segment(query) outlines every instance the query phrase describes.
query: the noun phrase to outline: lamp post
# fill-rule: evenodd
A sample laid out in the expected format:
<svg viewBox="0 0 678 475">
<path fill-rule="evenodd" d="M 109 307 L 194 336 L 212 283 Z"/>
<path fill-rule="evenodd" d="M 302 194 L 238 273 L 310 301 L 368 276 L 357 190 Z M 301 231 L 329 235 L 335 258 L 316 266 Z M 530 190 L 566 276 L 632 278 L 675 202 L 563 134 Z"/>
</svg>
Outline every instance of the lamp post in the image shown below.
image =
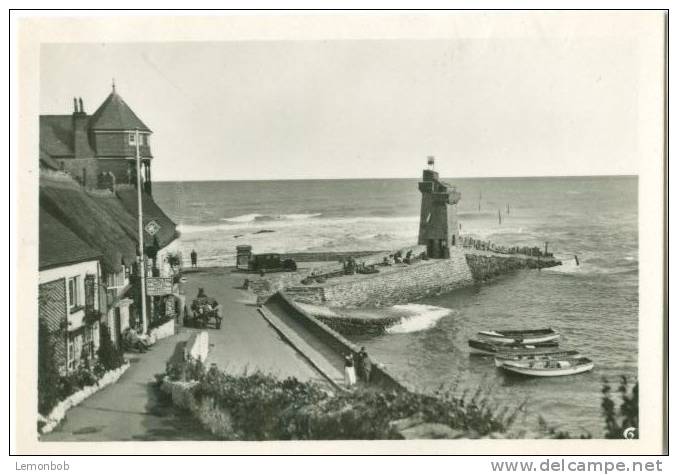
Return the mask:
<svg viewBox="0 0 678 475">
<path fill-rule="evenodd" d="M 141 164 L 139 142 L 139 131 L 137 127 L 135 131 L 136 163 L 138 211 L 138 232 L 139 236 L 138 241 L 139 245 L 140 267 L 141 302 L 141 310 L 142 332 L 145 336 L 147 332 L 146 303 L 145 280 L 145 266 L 144 249 L 143 228 L 141 182 Z"/>
</svg>

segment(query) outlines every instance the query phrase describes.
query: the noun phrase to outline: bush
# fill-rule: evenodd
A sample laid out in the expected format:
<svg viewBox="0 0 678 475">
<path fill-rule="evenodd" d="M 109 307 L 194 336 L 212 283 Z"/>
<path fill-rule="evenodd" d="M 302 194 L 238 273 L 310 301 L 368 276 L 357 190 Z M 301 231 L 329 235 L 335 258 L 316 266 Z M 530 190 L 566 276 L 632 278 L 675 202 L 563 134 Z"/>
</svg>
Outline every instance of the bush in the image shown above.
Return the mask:
<svg viewBox="0 0 678 475">
<path fill-rule="evenodd" d="M 205 374 L 205 368 L 203 363 L 199 360 L 189 359 L 188 360 L 175 362 L 167 362 L 165 374 L 171 381 L 197 381 L 203 378 Z"/>
<path fill-rule="evenodd" d="M 603 377 L 602 398 L 601 406 L 605 423 L 605 432 L 604 437 L 608 439 L 619 439 L 624 438 L 624 430 L 631 428 L 635 428 L 634 437 L 638 439 L 638 404 L 639 388 L 637 382 L 630 390 L 626 376 L 621 376 L 617 392 L 621 397 L 622 402 L 617 410 L 616 405 L 612 398 L 611 388 L 607 380 Z M 591 439 L 592 435 L 588 432 L 582 433 L 578 435 L 571 434 L 570 432 L 561 430 L 549 425 L 545 419 L 539 416 L 539 427 L 542 433 L 550 438 L 559 439 L 568 439 L 572 438 L 587 439 Z"/>
<path fill-rule="evenodd" d="M 58 387 L 60 376 L 56 361 L 54 346 L 51 337 L 51 333 L 44 320 L 40 319 L 39 324 L 38 360 L 38 409 L 40 414 L 48 414 L 59 401 L 59 396 Z"/>
<path fill-rule="evenodd" d="M 95 385 L 98 379 L 94 373 L 85 368 L 78 368 L 77 370 L 64 376 L 60 377 L 57 388 L 58 388 L 59 401 L 64 399 L 85 387 Z"/>
<path fill-rule="evenodd" d="M 198 383 L 193 392 L 197 400 L 209 398 L 229 415 L 231 423 L 229 440 L 365 440 L 401 438 L 390 423 L 395 420 L 414 417 L 424 422 L 437 422 L 462 431 L 484 435 L 494 432 L 504 432 L 512 423 L 519 409 L 498 411 L 490 405 L 489 399 L 479 390 L 469 398 L 466 392 L 461 397 L 443 392 L 431 395 L 402 391 L 365 390 L 359 389 L 350 393 L 332 393 L 314 382 L 302 382 L 294 378 L 281 380 L 259 372 L 240 376 L 229 375 L 212 366 L 207 372 L 196 373 Z M 188 371 L 177 366 L 168 366 L 168 376 L 176 378 L 187 375 Z"/>
<path fill-rule="evenodd" d="M 50 332 L 44 322 L 40 320 L 39 327 L 39 339 L 38 398 L 38 408 L 40 414 L 47 415 L 60 402 L 85 387 L 95 385 L 100 378 L 108 371 L 118 368 L 125 362 L 122 353 L 112 342 L 106 325 L 101 325 L 100 346 L 98 352 L 99 359 L 92 369 L 88 365 L 82 366 L 72 372 L 61 376 L 56 366 L 54 350 Z"/>
<path fill-rule="evenodd" d="M 102 323 L 100 330 L 100 345 L 97 353 L 98 355 L 98 364 L 99 368 L 95 368 L 95 372 L 101 374 L 119 367 L 124 363 L 124 355 L 122 349 L 113 344 L 108 326 L 108 325 Z"/>
<path fill-rule="evenodd" d="M 605 438 L 612 439 L 617 439 L 624 438 L 624 431 L 629 428 L 636 428 L 634 438 L 639 438 L 638 426 L 638 417 L 639 389 L 638 382 L 630 389 L 626 376 L 622 376 L 617 391 L 621 397 L 622 402 L 617 410 L 615 404 L 612 399 L 611 394 L 611 388 L 606 379 L 603 379 L 603 385 L 602 392 L 603 396 L 601 405 L 606 427 Z"/>
</svg>

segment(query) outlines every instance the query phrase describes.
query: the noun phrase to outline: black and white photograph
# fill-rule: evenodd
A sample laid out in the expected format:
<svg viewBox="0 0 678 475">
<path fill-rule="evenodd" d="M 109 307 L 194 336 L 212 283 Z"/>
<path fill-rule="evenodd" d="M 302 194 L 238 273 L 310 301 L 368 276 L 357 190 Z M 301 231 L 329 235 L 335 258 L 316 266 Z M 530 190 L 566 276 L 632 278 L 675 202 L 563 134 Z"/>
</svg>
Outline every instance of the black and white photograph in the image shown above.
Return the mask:
<svg viewBox="0 0 678 475">
<path fill-rule="evenodd" d="M 265 12 L 245 18 L 221 15 L 115 17 L 102 15 L 24 19 L 23 37 L 33 60 L 21 64 L 21 131 L 28 140 L 18 156 L 20 232 L 33 238 L 19 241 L 16 329 L 17 431 L 23 453 L 159 453 L 152 443 L 169 442 L 177 454 L 201 454 L 201 447 L 228 451 L 232 442 L 247 442 L 263 453 L 284 450 L 266 443 L 294 440 L 293 452 L 320 441 L 325 452 L 371 453 L 372 442 L 393 441 L 398 452 L 417 452 L 431 442 L 439 453 L 490 452 L 534 451 L 543 442 L 552 451 L 650 453 L 662 452 L 664 375 L 663 219 L 665 11 L 448 11 L 431 16 L 408 14 L 277 18 Z M 342 24 L 363 33 L 343 36 Z"/>
</svg>

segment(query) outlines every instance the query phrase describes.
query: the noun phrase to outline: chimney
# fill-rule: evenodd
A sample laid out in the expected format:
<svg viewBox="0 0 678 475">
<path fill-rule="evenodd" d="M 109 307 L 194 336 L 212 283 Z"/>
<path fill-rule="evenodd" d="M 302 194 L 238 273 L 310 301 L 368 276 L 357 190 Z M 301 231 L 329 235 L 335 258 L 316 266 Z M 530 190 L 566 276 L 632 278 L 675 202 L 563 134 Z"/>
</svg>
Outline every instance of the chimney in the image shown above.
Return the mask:
<svg viewBox="0 0 678 475">
<path fill-rule="evenodd" d="M 75 113 L 73 113 L 74 153 L 75 158 L 94 158 L 89 156 L 90 152 L 88 133 L 88 117 L 84 112 L 82 99 L 77 100 L 74 98 Z"/>
<path fill-rule="evenodd" d="M 78 105 L 77 100 L 74 96 L 73 99 L 74 113 L 77 113 L 78 111 Z"/>
</svg>

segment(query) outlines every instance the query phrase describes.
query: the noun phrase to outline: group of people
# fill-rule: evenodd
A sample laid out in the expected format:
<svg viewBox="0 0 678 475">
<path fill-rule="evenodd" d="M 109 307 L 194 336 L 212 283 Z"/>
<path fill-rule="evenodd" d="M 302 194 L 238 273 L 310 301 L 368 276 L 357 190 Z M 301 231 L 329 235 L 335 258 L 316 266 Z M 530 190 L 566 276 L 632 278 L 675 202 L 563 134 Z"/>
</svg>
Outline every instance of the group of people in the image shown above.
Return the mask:
<svg viewBox="0 0 678 475">
<path fill-rule="evenodd" d="M 149 335 L 145 335 L 133 327 L 128 327 L 123 333 L 123 338 L 124 344 L 127 349 L 134 349 L 140 352 L 145 352 L 150 349 L 154 342 Z"/>
<path fill-rule="evenodd" d="M 426 252 L 423 252 L 417 256 L 414 256 L 413 250 L 409 250 L 403 258 L 402 250 L 401 252 L 400 250 L 395 253 L 384 257 L 381 263 L 382 266 L 389 266 L 393 264 L 398 264 L 402 263 L 407 264 L 411 264 L 419 260 L 427 260 Z"/>
<path fill-rule="evenodd" d="M 214 315 L 219 319 L 223 317 L 222 312 L 222 308 L 216 299 L 207 296 L 205 293 L 203 288 L 199 288 L 198 293 L 195 300 L 195 306 L 194 310 L 195 314 L 201 317 L 210 312 L 214 312 Z"/>
<path fill-rule="evenodd" d="M 358 378 L 368 384 L 370 381 L 372 369 L 372 362 L 364 347 L 354 356 L 351 352 L 344 356 L 344 377 L 346 386 L 349 388 L 355 385 Z"/>
</svg>

